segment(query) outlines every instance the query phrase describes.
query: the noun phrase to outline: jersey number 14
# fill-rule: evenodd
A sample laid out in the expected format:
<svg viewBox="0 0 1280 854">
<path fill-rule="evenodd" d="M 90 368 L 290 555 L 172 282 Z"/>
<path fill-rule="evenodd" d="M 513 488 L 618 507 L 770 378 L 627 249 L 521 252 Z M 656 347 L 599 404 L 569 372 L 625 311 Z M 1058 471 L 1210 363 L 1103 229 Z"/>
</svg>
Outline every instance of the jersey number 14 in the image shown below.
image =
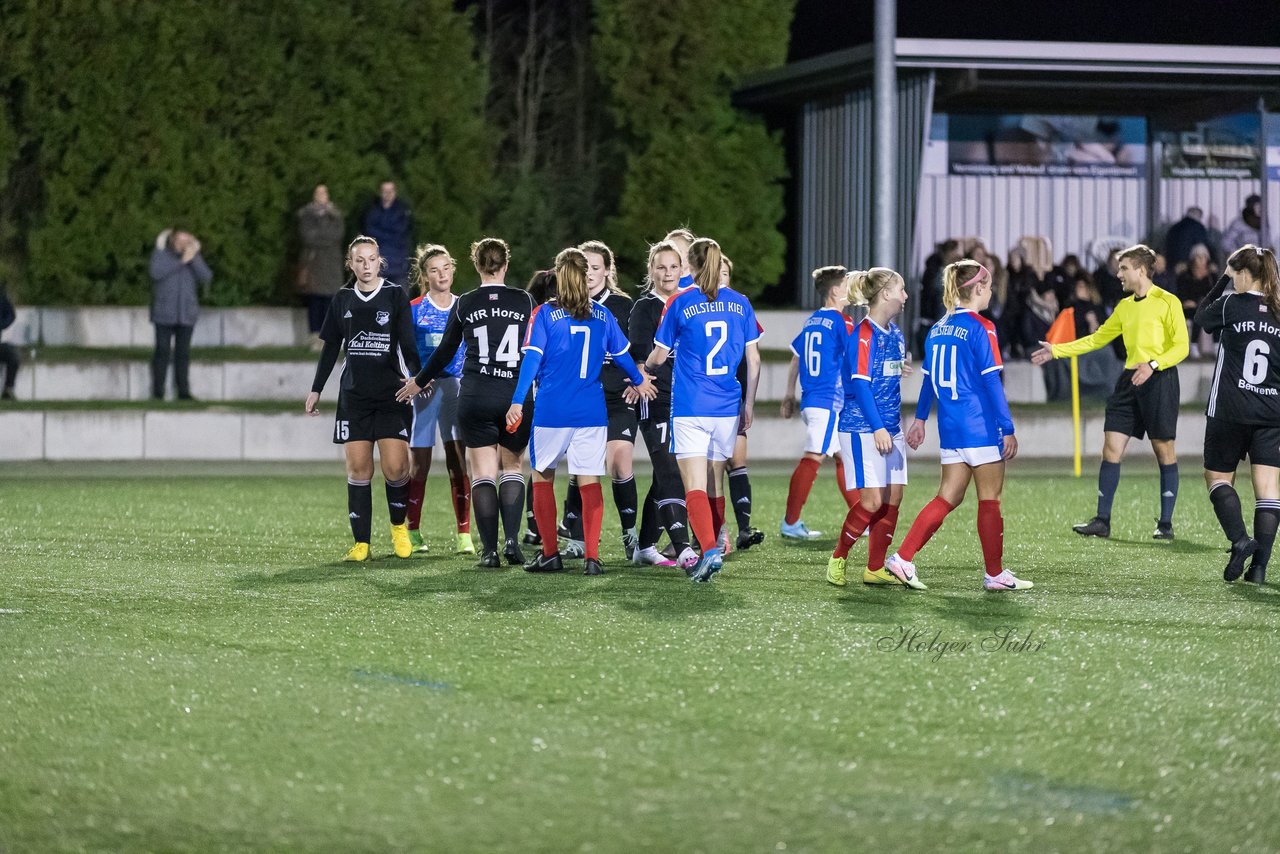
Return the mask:
<svg viewBox="0 0 1280 854">
<path fill-rule="evenodd" d="M 942 389 L 949 389 L 951 393 L 950 400 L 957 400 L 959 396 L 957 387 L 956 366 L 956 347 L 943 345 L 933 348 L 931 355 L 930 374 L 933 380 L 937 393 L 940 398 Z"/>
<path fill-rule="evenodd" d="M 513 368 L 519 363 L 519 353 L 518 342 L 519 334 L 518 325 L 510 324 L 506 328 L 499 341 L 497 349 L 493 356 L 493 360 Z M 474 329 L 477 342 L 479 363 L 485 365 L 490 364 L 488 329 L 484 326 L 478 326 Z"/>
</svg>

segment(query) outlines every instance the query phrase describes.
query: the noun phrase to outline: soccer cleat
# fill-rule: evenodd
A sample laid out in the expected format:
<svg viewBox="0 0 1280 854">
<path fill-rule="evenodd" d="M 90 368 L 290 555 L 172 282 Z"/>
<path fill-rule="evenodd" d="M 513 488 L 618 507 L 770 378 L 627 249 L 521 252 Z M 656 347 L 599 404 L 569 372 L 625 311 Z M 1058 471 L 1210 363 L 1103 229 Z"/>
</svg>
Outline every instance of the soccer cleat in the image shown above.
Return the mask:
<svg viewBox="0 0 1280 854">
<path fill-rule="evenodd" d="M 422 536 L 420 530 L 416 529 L 409 529 L 409 537 L 412 548 L 415 553 L 426 553 L 430 550 Z"/>
<path fill-rule="evenodd" d="M 541 546 L 541 537 L 539 534 L 532 531 L 526 531 L 522 539 L 523 545 L 534 546 Z"/>
<path fill-rule="evenodd" d="M 371 560 L 369 543 L 358 542 L 353 545 L 342 559 L 344 562 L 361 562 Z"/>
<path fill-rule="evenodd" d="M 627 561 L 632 561 L 639 546 L 639 540 L 634 528 L 628 529 L 623 532 L 622 542 Z"/>
<path fill-rule="evenodd" d="M 573 559 L 580 559 L 585 557 L 585 542 L 581 540 L 566 538 L 561 541 L 559 552 L 566 558 Z"/>
<path fill-rule="evenodd" d="M 402 559 L 411 557 L 414 548 L 409 535 L 407 525 L 403 524 L 397 525 L 393 524 L 389 527 L 395 556 Z"/>
<path fill-rule="evenodd" d="M 1017 578 L 1005 568 L 999 575 L 993 576 L 984 573 L 983 585 L 985 590 L 994 591 L 1006 591 L 1030 589 L 1034 586 L 1032 581 Z"/>
<path fill-rule="evenodd" d="M 1102 538 L 1110 538 L 1110 527 L 1109 520 L 1095 515 L 1092 519 L 1085 523 L 1074 525 L 1071 530 L 1082 536 L 1090 536 Z"/>
<path fill-rule="evenodd" d="M 1171 521 L 1157 520 L 1157 526 L 1151 537 L 1156 540 L 1169 541 L 1174 540 L 1174 535 L 1173 526 Z"/>
<path fill-rule="evenodd" d="M 1230 557 L 1223 574 L 1224 581 L 1230 583 L 1239 579 L 1245 569 L 1246 560 L 1252 556 L 1258 549 L 1259 545 L 1257 541 L 1246 536 L 1232 544 L 1230 551 Z"/>
<path fill-rule="evenodd" d="M 1244 576 L 1244 582 L 1260 585 L 1265 584 L 1265 578 L 1266 566 L 1259 563 L 1255 554 L 1255 557 Z"/>
<path fill-rule="evenodd" d="M 675 560 L 676 565 L 688 572 L 696 568 L 700 560 L 698 553 L 692 547 L 686 546 Z"/>
<path fill-rule="evenodd" d="M 846 576 L 846 558 L 834 557 L 829 558 L 826 574 L 826 578 L 827 582 L 833 585 L 842 587 L 847 585 Z"/>
<path fill-rule="evenodd" d="M 780 532 L 782 537 L 787 539 L 806 540 L 816 539 L 821 537 L 821 532 L 815 531 L 811 531 L 802 520 L 798 520 L 793 524 L 789 524 L 783 521 L 780 526 Z"/>
<path fill-rule="evenodd" d="M 455 552 L 457 554 L 475 554 L 475 546 L 469 533 L 457 533 L 457 542 Z"/>
<path fill-rule="evenodd" d="M 646 565 L 664 567 L 672 567 L 676 565 L 676 561 L 665 558 L 653 545 L 642 549 L 638 548 L 634 551 L 631 560 L 634 565 Z"/>
<path fill-rule="evenodd" d="M 718 549 L 710 549 L 704 553 L 700 561 L 689 577 L 695 583 L 709 582 L 720 569 L 722 562 L 722 555 Z"/>
<path fill-rule="evenodd" d="M 894 585 L 899 585 L 902 583 L 884 568 L 873 570 L 869 568 L 864 568 L 862 580 L 865 585 L 879 586 Z"/>
<path fill-rule="evenodd" d="M 503 556 L 509 565 L 518 566 L 523 566 L 525 563 L 525 558 L 516 540 L 514 539 L 508 539 L 505 544 L 503 551 Z"/>
<path fill-rule="evenodd" d="M 496 551 L 491 552 L 485 552 L 480 559 L 476 566 L 479 568 L 499 568 L 502 566 L 501 559 Z"/>
<path fill-rule="evenodd" d="M 912 589 L 921 590 L 926 590 L 927 586 L 917 578 L 915 564 L 901 558 L 896 552 L 887 559 L 884 569 L 902 584 Z"/>
<path fill-rule="evenodd" d="M 539 552 L 535 559 L 524 565 L 525 571 L 533 573 L 543 573 L 560 572 L 564 570 L 564 566 L 559 552 L 549 557 L 548 557 Z"/>
<path fill-rule="evenodd" d="M 595 559 L 587 558 L 584 563 L 584 569 L 583 574 L 587 576 L 598 576 L 603 574 L 603 568 L 599 561 Z"/>
<path fill-rule="evenodd" d="M 739 551 L 748 549 L 752 546 L 762 543 L 765 537 L 765 533 L 757 528 L 751 527 L 739 532 L 736 542 L 736 547 Z"/>
</svg>

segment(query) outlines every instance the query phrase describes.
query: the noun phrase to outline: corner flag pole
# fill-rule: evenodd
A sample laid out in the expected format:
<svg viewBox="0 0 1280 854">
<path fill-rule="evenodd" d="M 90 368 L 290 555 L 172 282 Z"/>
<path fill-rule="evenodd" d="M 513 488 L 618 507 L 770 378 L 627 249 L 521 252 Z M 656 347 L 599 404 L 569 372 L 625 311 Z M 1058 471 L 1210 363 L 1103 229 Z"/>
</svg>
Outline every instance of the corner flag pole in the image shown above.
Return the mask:
<svg viewBox="0 0 1280 854">
<path fill-rule="evenodd" d="M 1078 357 L 1073 355 L 1070 359 L 1070 367 L 1072 402 L 1072 415 L 1074 439 L 1074 476 L 1078 478 L 1082 476 L 1082 457 L 1080 407 Z"/>
</svg>

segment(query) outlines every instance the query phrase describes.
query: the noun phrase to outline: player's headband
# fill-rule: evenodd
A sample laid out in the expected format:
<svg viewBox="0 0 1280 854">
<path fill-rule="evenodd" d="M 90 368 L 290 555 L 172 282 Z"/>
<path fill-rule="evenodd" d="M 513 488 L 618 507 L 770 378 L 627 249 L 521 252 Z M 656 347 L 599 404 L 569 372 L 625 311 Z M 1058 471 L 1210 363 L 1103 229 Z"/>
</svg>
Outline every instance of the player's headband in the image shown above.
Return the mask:
<svg viewBox="0 0 1280 854">
<path fill-rule="evenodd" d="M 961 289 L 967 288 L 991 280 L 991 273 L 984 265 L 978 264 L 979 269 L 979 273 L 969 280 L 957 286 Z"/>
</svg>

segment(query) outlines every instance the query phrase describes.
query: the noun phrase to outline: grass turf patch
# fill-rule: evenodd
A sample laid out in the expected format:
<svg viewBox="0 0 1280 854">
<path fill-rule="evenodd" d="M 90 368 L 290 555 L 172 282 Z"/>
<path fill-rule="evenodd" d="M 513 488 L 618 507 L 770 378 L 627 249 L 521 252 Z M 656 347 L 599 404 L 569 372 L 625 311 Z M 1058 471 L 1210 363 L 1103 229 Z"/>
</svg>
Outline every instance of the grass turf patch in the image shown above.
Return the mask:
<svg viewBox="0 0 1280 854">
<path fill-rule="evenodd" d="M 481 572 L 451 553 L 451 517 L 441 478 L 429 482 L 425 524 L 433 555 L 354 566 L 336 562 L 349 540 L 341 472 L 246 476 L 243 467 L 120 476 L 127 466 L 0 479 L 0 849 L 561 850 L 1052 850 L 1260 850 L 1280 847 L 1280 821 L 1273 812 L 1279 691 L 1274 677 L 1280 600 L 1274 589 L 1223 585 L 1224 543 L 1197 477 L 1184 480 L 1174 544 L 1151 543 L 1158 488 L 1153 464 L 1128 465 L 1114 511 L 1112 541 L 1080 540 L 1068 525 L 1092 515 L 1093 481 L 1053 475 L 1059 467 L 1014 464 L 1005 496 L 1007 565 L 1038 585 L 1026 594 L 984 594 L 971 495 L 916 560 L 929 592 L 825 585 L 822 572 L 843 510 L 827 466 L 804 515 L 830 536 L 809 544 L 782 543 L 775 532 L 787 488 L 786 474 L 754 474 L 756 523 L 770 533 L 764 544 L 731 558 L 714 585 L 690 585 L 679 572 L 624 566 L 612 507 L 606 507 L 605 577 L 532 576 L 517 569 Z M 936 467 L 915 466 L 897 539 L 936 487 Z M 375 524 L 374 553 L 389 553 L 385 522 Z M 385 506 L 375 482 L 375 520 Z"/>
</svg>

